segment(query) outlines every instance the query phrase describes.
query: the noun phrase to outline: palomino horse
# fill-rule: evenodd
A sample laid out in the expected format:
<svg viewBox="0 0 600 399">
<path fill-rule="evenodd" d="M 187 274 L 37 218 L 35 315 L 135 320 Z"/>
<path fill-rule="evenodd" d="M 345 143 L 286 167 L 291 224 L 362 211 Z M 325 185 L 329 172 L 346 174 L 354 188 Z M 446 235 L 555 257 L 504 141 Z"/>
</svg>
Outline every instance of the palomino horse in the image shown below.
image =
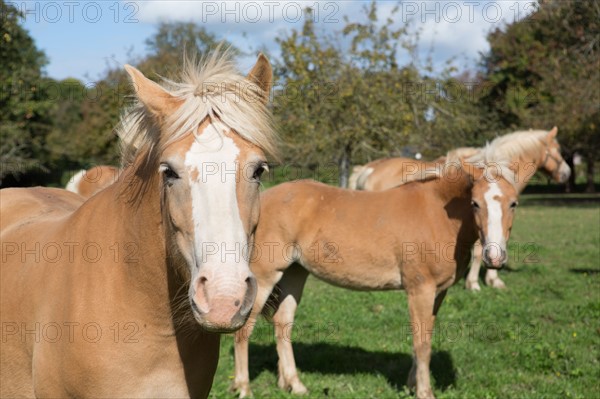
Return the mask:
<svg viewBox="0 0 600 399">
<path fill-rule="evenodd" d="M 487 158 L 493 162 L 504 159 L 510 159 L 510 166 L 516 173 L 516 187 L 520 194 L 538 169 L 550 176 L 558 183 L 563 183 L 567 181 L 570 175 L 571 171 L 568 165 L 561 156 L 560 146 L 556 138 L 558 129 L 555 127 L 549 131 L 540 130 L 520 131 L 501 136 L 493 140 L 487 147 Z M 479 274 L 481 266 L 482 248 L 479 240 L 474 246 L 472 263 L 465 284 L 467 289 L 479 291 L 481 289 L 479 283 Z M 505 283 L 499 278 L 497 270 L 488 268 L 486 272 L 485 281 L 487 285 L 496 288 L 505 288 Z M 469 162 L 482 162 L 484 158 L 481 152 L 468 158 Z"/>
<path fill-rule="evenodd" d="M 536 171 L 540 169 L 553 178 L 556 182 L 563 183 L 569 178 L 570 168 L 561 156 L 559 143 L 556 138 L 557 134 L 557 127 L 549 131 L 540 130 L 520 131 L 501 136 L 492 141 L 486 148 L 488 161 L 493 162 L 500 160 L 510 160 L 510 167 L 517 172 L 516 182 L 519 193 L 523 190 Z M 432 162 L 424 162 L 403 158 L 395 158 L 376 160 L 360 168 L 358 175 L 354 178 L 357 183 L 357 188 L 369 191 L 377 191 L 436 175 L 441 166 L 442 157 Z M 479 279 L 479 273 L 481 265 L 481 246 L 478 240 L 474 247 L 472 264 L 465 284 L 467 289 L 480 290 Z M 482 162 L 484 156 L 480 149 L 466 148 L 459 148 L 448 153 L 449 159 L 456 156 L 466 157 L 469 162 Z M 496 288 L 504 288 L 505 284 L 498 276 L 498 271 L 493 269 L 487 269 L 485 278 L 486 284 Z"/>
<path fill-rule="evenodd" d="M 471 168 L 470 175 L 463 173 L 459 167 L 446 168 L 446 174 L 440 178 L 423 182 L 415 182 L 382 192 L 370 192 L 346 190 L 311 181 L 300 181 L 281 184 L 264 192 L 261 199 L 261 220 L 257 228 L 255 246 L 251 267 L 258 281 L 258 295 L 249 320 L 244 328 L 236 332 L 234 389 L 243 397 L 250 394 L 248 367 L 248 341 L 257 317 L 275 286 L 279 286 L 273 318 L 279 358 L 279 387 L 303 394 L 306 390 L 298 376 L 289 334 L 308 273 L 334 285 L 357 290 L 407 290 L 411 322 L 419 328 L 413 331 L 414 358 L 408 385 L 416 387 L 417 398 L 432 398 L 429 371 L 431 348 L 431 334 L 422 332 L 432 331 L 435 317 L 449 287 L 462 278 L 470 260 L 472 246 L 479 236 L 493 250 L 484 252 L 486 263 L 501 263 L 506 257 L 506 247 L 517 202 L 517 192 L 510 180 L 513 173 L 505 168 L 502 173 L 484 174 L 482 170 Z M 431 254 L 431 248 L 440 248 L 437 253 Z"/>
<path fill-rule="evenodd" d="M 266 103 L 273 76 L 269 62 L 262 54 L 247 78 L 237 72 L 229 54 L 216 52 L 201 65 L 190 61 L 185 66 L 181 82 L 165 81 L 165 88 L 149 80 L 133 67 L 127 66 L 139 103 L 131 112 L 138 148 L 124 151 L 124 171 L 116 182 L 88 200 L 65 190 L 42 188 L 1 190 L 1 297 L 2 347 L 0 361 L 1 397 L 208 397 L 217 364 L 220 333 L 236 330 L 244 324 L 254 302 L 257 286 L 243 251 L 250 245 L 259 214 L 259 176 L 266 167 L 265 153 L 274 151 L 274 136 Z"/>
<path fill-rule="evenodd" d="M 89 198 L 98 192 L 117 181 L 120 174 L 120 169 L 116 167 L 104 165 L 99 165 L 86 170 L 81 170 L 74 175 L 69 181 L 65 188 L 67 190 L 78 194 L 85 198 Z"/>
<path fill-rule="evenodd" d="M 429 162 L 416 160 L 409 158 L 399 157 L 378 159 L 361 166 L 355 166 L 349 180 L 349 188 L 358 190 L 375 191 L 385 190 L 408 182 L 417 180 L 421 181 L 436 177 L 437 171 L 446 161 L 447 157 L 451 159 L 468 157 L 476 153 L 479 149 L 468 147 L 463 147 L 451 151 L 445 156 Z"/>
</svg>

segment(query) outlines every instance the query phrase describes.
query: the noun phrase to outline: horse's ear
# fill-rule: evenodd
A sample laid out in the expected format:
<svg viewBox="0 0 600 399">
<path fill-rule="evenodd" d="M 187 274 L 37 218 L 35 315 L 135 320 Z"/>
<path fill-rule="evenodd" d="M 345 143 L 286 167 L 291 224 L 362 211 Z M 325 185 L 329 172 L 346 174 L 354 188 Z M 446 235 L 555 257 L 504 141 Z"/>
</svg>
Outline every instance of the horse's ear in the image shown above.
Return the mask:
<svg viewBox="0 0 600 399">
<path fill-rule="evenodd" d="M 547 133 L 547 138 L 548 142 L 550 142 L 556 138 L 558 130 L 559 129 L 555 126 L 554 128 Z"/>
<path fill-rule="evenodd" d="M 262 100 L 266 104 L 268 101 L 273 79 L 273 73 L 271 65 L 269 61 L 264 54 L 260 53 L 258 57 L 257 62 L 249 73 L 247 77 L 249 80 L 259 86 L 263 91 L 265 95 Z"/>
<path fill-rule="evenodd" d="M 125 68 L 129 75 L 137 97 L 141 103 L 148 108 L 151 112 L 157 116 L 164 116 L 172 114 L 181 104 L 181 100 L 177 99 L 156 83 L 145 77 L 139 70 L 134 67 L 129 65 L 125 65 Z"/>
</svg>

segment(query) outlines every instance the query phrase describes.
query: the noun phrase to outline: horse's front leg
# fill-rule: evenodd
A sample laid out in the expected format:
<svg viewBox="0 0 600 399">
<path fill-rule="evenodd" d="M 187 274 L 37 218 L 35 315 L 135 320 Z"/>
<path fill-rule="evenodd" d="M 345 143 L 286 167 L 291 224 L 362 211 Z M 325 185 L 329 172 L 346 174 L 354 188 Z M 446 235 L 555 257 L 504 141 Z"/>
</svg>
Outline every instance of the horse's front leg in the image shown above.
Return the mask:
<svg viewBox="0 0 600 399">
<path fill-rule="evenodd" d="M 432 284 L 426 285 L 422 285 L 408 292 L 408 297 L 409 311 L 412 325 L 413 343 L 413 362 L 411 370 L 409 374 L 407 385 L 411 388 L 416 388 L 416 397 L 419 399 L 435 399 L 431 386 L 430 377 L 431 342 L 434 326 L 436 314 L 447 292 L 443 291 L 436 295 L 436 287 Z"/>
<path fill-rule="evenodd" d="M 472 261 L 469 272 L 466 279 L 465 286 L 466 290 L 480 291 L 481 289 L 479 283 L 479 274 L 481 266 L 482 260 L 482 246 L 480 240 L 477 240 L 473 248 Z"/>
<path fill-rule="evenodd" d="M 252 396 L 249 379 L 249 367 L 248 362 L 249 356 L 248 352 L 249 346 L 249 340 L 255 326 L 257 320 L 277 281 L 281 276 L 281 272 L 277 272 L 270 275 L 266 275 L 256 274 L 258 287 L 256 299 L 248 320 L 244 326 L 235 333 L 234 351 L 235 367 L 235 377 L 230 389 L 238 393 L 239 397 L 243 398 Z"/>
<path fill-rule="evenodd" d="M 500 279 L 498 275 L 498 271 L 493 269 L 487 269 L 485 279 L 486 285 L 493 287 L 493 288 L 502 289 L 506 288 L 506 286 L 504 282 Z"/>
<path fill-rule="evenodd" d="M 280 302 L 276 311 L 273 316 L 273 320 L 277 344 L 277 350 L 279 359 L 278 366 L 279 375 L 278 380 L 278 386 L 282 389 L 288 390 L 295 394 L 304 394 L 308 391 L 299 378 L 294 356 L 291 340 L 292 329 L 296 310 L 301 298 L 308 273 L 305 269 L 298 265 L 294 265 L 287 270 L 278 285 L 280 288 Z"/>
</svg>

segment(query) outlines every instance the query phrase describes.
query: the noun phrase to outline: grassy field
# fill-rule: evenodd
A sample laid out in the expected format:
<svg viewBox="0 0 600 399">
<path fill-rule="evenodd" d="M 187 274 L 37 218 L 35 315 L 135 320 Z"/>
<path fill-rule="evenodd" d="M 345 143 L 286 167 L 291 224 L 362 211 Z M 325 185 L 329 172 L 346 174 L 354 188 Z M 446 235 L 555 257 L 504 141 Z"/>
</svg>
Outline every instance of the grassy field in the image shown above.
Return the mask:
<svg viewBox="0 0 600 399">
<path fill-rule="evenodd" d="M 558 201 L 538 196 L 522 199 L 513 230 L 509 268 L 500 273 L 509 288 L 501 292 L 484 286 L 481 292 L 468 292 L 463 289 L 464 280 L 451 289 L 441 309 L 433 341 L 432 373 L 434 390 L 438 398 L 600 398 L 600 205 L 586 197 Z M 356 398 L 412 398 L 404 384 L 412 361 L 406 295 L 402 292 L 354 292 L 332 287 L 310 276 L 296 319 L 294 347 L 301 378 L 311 393 L 307 397 Z M 269 324 L 262 320 L 250 341 L 250 366 L 251 384 L 256 398 L 283 398 L 294 397 L 277 389 L 277 356 Z M 222 340 L 220 361 L 211 396 L 215 398 L 234 397 L 227 391 L 233 377 L 233 337 L 225 336 Z"/>
</svg>

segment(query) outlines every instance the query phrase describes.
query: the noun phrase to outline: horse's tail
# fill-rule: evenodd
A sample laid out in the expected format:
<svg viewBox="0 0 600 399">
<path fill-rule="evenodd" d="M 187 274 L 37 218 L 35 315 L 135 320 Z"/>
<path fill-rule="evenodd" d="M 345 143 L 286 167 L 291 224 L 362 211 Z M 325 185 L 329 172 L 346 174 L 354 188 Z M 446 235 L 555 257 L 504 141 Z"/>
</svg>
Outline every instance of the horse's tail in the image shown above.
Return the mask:
<svg viewBox="0 0 600 399">
<path fill-rule="evenodd" d="M 65 188 L 66 190 L 79 194 L 79 185 L 86 172 L 86 170 L 82 169 L 72 176 L 69 180 Z"/>
<path fill-rule="evenodd" d="M 355 190 L 365 190 L 366 184 L 368 178 L 375 169 L 368 164 L 366 165 L 360 165 L 354 166 L 353 171 L 349 179 L 349 188 Z"/>
<path fill-rule="evenodd" d="M 356 190 L 366 190 L 367 181 L 370 176 L 374 171 L 374 167 L 368 165 L 364 165 L 361 170 L 361 172 L 357 175 L 356 184 Z"/>
<path fill-rule="evenodd" d="M 353 170 L 349 178 L 348 187 L 350 189 L 356 190 L 357 188 L 357 181 L 362 172 L 365 166 L 361 165 L 357 165 L 353 167 Z"/>
</svg>

